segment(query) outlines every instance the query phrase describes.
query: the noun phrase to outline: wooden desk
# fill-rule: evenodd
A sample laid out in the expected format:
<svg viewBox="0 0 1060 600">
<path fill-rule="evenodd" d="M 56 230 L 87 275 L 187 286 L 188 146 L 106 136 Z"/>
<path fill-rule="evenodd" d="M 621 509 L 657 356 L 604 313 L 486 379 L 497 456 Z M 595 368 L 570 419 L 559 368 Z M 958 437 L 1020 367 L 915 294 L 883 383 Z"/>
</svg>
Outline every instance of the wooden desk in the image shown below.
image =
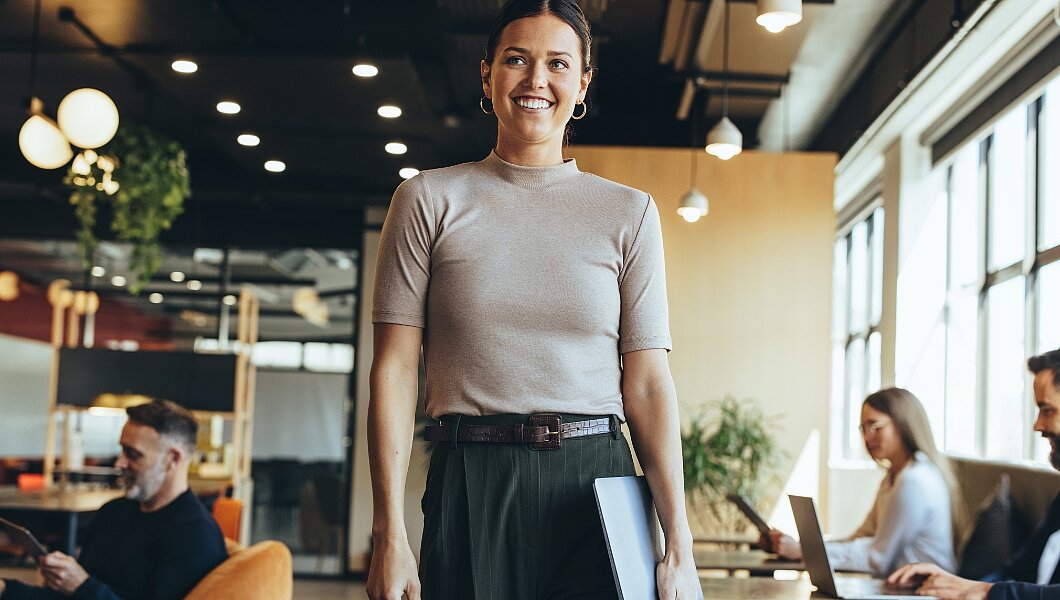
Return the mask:
<svg viewBox="0 0 1060 600">
<path fill-rule="evenodd" d="M 740 570 L 748 571 L 752 576 L 766 576 L 770 577 L 778 570 L 806 570 L 803 561 L 794 561 L 778 558 L 774 555 L 760 550 L 722 550 L 698 547 L 693 547 L 693 558 L 698 569 L 705 570 L 723 570 L 729 573 Z"/>
<path fill-rule="evenodd" d="M 0 487 L 0 515 L 18 523 L 20 516 L 31 515 L 35 516 L 58 515 L 66 518 L 66 531 L 63 551 L 72 556 L 76 556 L 76 534 L 80 515 L 95 512 L 106 502 L 124 495 L 124 490 L 110 489 L 54 488 L 37 491 L 21 491 L 13 486 Z"/>
<path fill-rule="evenodd" d="M 730 577 L 722 578 L 701 577 L 701 583 L 705 598 L 712 600 L 805 600 L 811 597 L 818 597 L 817 593 L 811 593 L 812 587 L 807 577 L 794 580 L 777 580 L 765 577 L 737 578 Z"/>
<path fill-rule="evenodd" d="M 700 577 L 705 598 L 712 600 L 793 600 L 826 599 L 830 597 L 815 591 L 807 576 L 803 576 L 793 580 L 778 580 L 767 577 L 736 578 L 732 577 L 720 578 Z M 866 579 L 865 575 L 836 575 L 837 583 L 842 587 L 842 581 L 848 579 Z"/>
</svg>

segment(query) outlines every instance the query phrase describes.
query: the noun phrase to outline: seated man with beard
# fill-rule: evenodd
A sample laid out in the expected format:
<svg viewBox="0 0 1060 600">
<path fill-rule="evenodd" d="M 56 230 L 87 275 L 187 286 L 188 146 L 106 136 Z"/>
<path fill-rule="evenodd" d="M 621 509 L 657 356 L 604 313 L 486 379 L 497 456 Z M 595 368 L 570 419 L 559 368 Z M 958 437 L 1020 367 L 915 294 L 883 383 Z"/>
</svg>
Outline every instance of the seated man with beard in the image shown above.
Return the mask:
<svg viewBox="0 0 1060 600">
<path fill-rule="evenodd" d="M 888 578 L 888 582 L 902 586 L 922 581 L 917 590 L 918 594 L 935 596 L 943 600 L 1060 600 L 1060 524 L 1060 495 L 1053 502 L 1045 518 L 1018 552 L 1003 568 L 980 581 L 970 581 L 948 573 L 931 563 L 914 563 L 900 568 Z M 1050 462 L 1055 469 L 1060 470 L 1060 349 L 1028 359 L 1028 368 L 1034 374 L 1033 387 L 1035 399 L 1039 412 L 1033 428 L 1051 443 Z"/>
<path fill-rule="evenodd" d="M 121 452 L 115 466 L 123 471 L 126 496 L 103 505 L 92 521 L 78 560 L 60 552 L 53 552 L 41 558 L 39 566 L 46 588 L 40 588 L 9 580 L 0 580 L 0 599 L 10 600 L 67 597 L 79 599 L 175 599 L 184 597 L 200 580 L 227 557 L 223 538 L 217 524 L 188 487 L 188 467 L 196 444 L 197 424 L 189 411 L 172 402 L 157 401 L 127 409 L 129 418 L 120 435 Z"/>
</svg>

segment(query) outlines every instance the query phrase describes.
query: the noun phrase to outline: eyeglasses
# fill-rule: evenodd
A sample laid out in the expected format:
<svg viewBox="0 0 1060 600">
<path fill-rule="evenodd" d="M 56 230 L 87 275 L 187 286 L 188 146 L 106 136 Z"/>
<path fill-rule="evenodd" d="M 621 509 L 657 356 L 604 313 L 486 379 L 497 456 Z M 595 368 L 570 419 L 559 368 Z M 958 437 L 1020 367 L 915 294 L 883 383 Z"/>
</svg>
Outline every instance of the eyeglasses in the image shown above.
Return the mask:
<svg viewBox="0 0 1060 600">
<path fill-rule="evenodd" d="M 880 420 L 863 423 L 858 426 L 858 429 L 862 436 L 869 434 L 875 434 L 887 427 L 892 423 L 888 418 Z"/>
</svg>

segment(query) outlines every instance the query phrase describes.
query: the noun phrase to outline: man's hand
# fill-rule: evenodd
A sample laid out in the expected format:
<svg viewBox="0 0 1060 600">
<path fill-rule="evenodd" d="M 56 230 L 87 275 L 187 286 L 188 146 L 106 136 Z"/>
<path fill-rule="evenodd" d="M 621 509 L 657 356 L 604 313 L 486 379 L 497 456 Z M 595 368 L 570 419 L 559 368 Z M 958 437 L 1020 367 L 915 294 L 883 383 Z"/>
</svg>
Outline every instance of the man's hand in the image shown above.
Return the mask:
<svg viewBox="0 0 1060 600">
<path fill-rule="evenodd" d="M 2 596 L 6 588 L 6 581 L 2 579 L 0 579 L 0 596 Z"/>
<path fill-rule="evenodd" d="M 899 568 L 886 579 L 888 584 L 904 587 L 917 587 L 917 595 L 935 596 L 941 600 L 984 600 L 992 585 L 989 583 L 967 580 L 948 573 L 936 565 L 928 563 L 912 563 Z"/>
<path fill-rule="evenodd" d="M 90 576 L 75 559 L 61 552 L 53 552 L 39 558 L 39 569 L 44 578 L 44 582 L 46 587 L 66 596 L 72 595 Z"/>
</svg>

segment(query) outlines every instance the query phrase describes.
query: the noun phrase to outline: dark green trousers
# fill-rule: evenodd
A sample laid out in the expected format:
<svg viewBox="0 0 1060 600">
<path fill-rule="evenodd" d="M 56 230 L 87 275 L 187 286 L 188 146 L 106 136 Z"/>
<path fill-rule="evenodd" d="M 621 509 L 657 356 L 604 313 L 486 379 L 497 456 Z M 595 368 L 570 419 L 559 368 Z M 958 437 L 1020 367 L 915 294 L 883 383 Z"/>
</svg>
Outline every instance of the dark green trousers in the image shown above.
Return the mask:
<svg viewBox="0 0 1060 600">
<path fill-rule="evenodd" d="M 625 437 L 618 434 L 564 440 L 562 450 L 536 451 L 520 444 L 436 442 L 432 451 L 423 501 L 424 530 L 421 548 L 420 576 L 424 600 L 503 600 L 616 599 L 617 594 L 592 487 L 595 478 L 636 474 Z M 461 424 L 498 424 L 527 423 L 526 415 L 494 415 L 483 417 L 461 417 Z M 582 415 L 563 415 L 564 422 L 595 418 Z"/>
</svg>

